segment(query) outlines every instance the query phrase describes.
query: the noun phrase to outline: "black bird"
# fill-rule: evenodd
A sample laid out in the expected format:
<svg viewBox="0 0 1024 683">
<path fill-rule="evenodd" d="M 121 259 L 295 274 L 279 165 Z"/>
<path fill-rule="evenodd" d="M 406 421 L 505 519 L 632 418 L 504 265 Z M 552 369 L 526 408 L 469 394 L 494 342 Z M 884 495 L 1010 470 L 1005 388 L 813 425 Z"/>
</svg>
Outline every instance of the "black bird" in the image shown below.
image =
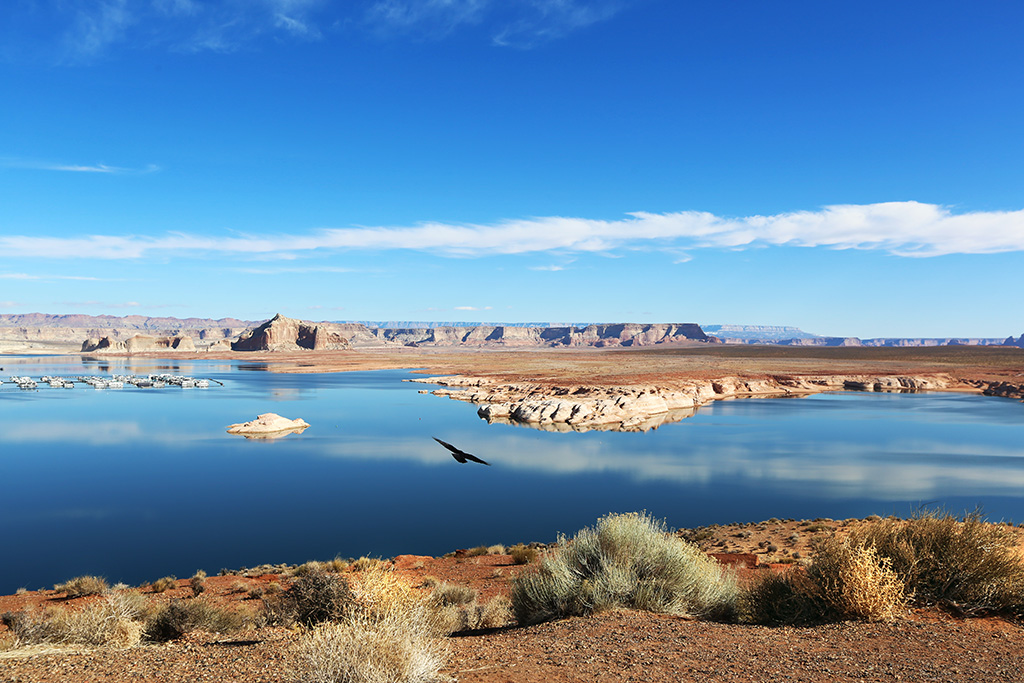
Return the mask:
<svg viewBox="0 0 1024 683">
<path fill-rule="evenodd" d="M 490 465 L 489 463 L 471 454 L 465 452 L 452 445 L 434 437 L 435 442 L 436 441 L 450 451 L 454 459 L 460 463 L 464 464 L 468 461 L 471 461 L 485 465 Z"/>
</svg>

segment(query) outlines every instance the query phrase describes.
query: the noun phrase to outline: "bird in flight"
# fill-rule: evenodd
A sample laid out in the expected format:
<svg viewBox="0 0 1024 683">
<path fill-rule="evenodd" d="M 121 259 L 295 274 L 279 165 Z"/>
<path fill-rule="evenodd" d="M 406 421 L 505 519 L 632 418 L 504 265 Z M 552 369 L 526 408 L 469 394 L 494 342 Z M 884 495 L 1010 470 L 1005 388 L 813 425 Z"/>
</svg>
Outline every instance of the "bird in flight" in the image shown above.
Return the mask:
<svg viewBox="0 0 1024 683">
<path fill-rule="evenodd" d="M 468 461 L 471 461 L 489 466 L 491 464 L 471 454 L 465 452 L 452 445 L 434 437 L 435 442 L 436 441 L 450 451 L 454 459 L 460 463 L 464 464 Z"/>
</svg>

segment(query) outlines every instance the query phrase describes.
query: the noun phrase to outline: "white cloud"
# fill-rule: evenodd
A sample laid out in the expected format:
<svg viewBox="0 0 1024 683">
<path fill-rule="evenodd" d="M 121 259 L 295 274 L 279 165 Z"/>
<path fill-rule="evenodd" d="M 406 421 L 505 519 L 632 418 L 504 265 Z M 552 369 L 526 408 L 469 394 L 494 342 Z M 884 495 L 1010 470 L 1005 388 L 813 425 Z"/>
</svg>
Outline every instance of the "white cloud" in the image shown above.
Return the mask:
<svg viewBox="0 0 1024 683">
<path fill-rule="evenodd" d="M 474 306 L 455 306 L 453 310 L 462 311 L 481 311 L 492 310 L 491 306 L 478 307 Z"/>
<path fill-rule="evenodd" d="M 137 168 L 110 166 L 102 163 L 89 165 L 83 164 L 65 164 L 14 158 L 0 158 L 0 166 L 11 168 L 86 173 L 111 174 L 144 174 L 158 172 L 161 168 L 153 163 L 141 168 Z"/>
<path fill-rule="evenodd" d="M 527 269 L 537 271 L 556 272 L 565 270 L 565 266 L 555 265 L 548 265 L 546 266 L 532 266 Z"/>
<path fill-rule="evenodd" d="M 0 251 L 10 258 L 101 259 L 132 259 L 165 254 L 290 258 L 317 250 L 412 250 L 467 257 L 559 251 L 608 254 L 623 248 L 660 249 L 673 254 L 705 248 L 744 249 L 771 246 L 880 250 L 901 256 L 928 257 L 949 254 L 982 254 L 1024 250 L 1024 210 L 956 213 L 942 206 L 912 202 L 891 202 L 865 205 L 835 205 L 820 210 L 735 218 L 694 211 L 660 214 L 636 212 L 614 221 L 567 217 L 545 217 L 507 220 L 489 224 L 425 223 L 410 227 L 360 227 L 320 230 L 304 234 L 244 235 L 213 237 L 176 233 L 154 236 L 95 235 L 75 237 L 0 236 Z"/>
</svg>

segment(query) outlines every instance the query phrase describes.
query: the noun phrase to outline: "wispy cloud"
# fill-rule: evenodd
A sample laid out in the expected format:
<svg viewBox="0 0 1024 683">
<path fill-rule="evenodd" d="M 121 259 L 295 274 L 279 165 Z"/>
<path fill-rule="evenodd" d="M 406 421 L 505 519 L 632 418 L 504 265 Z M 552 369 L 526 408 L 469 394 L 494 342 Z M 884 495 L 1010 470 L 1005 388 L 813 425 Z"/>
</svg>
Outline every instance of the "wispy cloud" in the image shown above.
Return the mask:
<svg viewBox="0 0 1024 683">
<path fill-rule="evenodd" d="M 529 48 L 541 43 L 562 37 L 574 31 L 611 18 L 628 4 L 630 0 L 378 0 L 369 7 L 365 17 L 366 23 L 379 32 L 387 33 L 398 32 L 440 38 L 459 28 L 472 26 L 486 31 L 495 45 Z"/>
<path fill-rule="evenodd" d="M 495 45 L 529 48 L 607 20 L 637 0 L 365 0 L 361 2 L 334 2 L 330 0 L 30 0 L 28 10 L 13 14 L 13 36 L 21 36 L 20 43 L 3 46 L 5 53 L 73 63 L 90 63 L 116 50 L 160 49 L 181 52 L 231 52 L 248 47 L 260 40 L 295 41 L 319 40 L 343 30 L 364 31 L 387 37 L 442 39 L 457 30 L 473 30 Z"/>
<path fill-rule="evenodd" d="M 41 40 L 25 31 L 26 38 L 18 49 L 26 53 L 60 52 L 59 62 L 89 62 L 119 46 L 128 49 L 160 48 L 186 52 L 209 51 L 231 52 L 264 36 L 281 37 L 296 40 L 315 40 L 322 37 L 319 18 L 328 10 L 355 13 L 353 9 L 339 10 L 326 0 L 98 0 L 69 2 L 65 0 L 33 0 L 31 18 L 47 26 L 47 35 Z M 45 45 L 47 36 L 55 36 L 60 45 Z M 336 19 L 328 17 L 323 22 L 330 23 Z"/>
<path fill-rule="evenodd" d="M 87 276 L 51 275 L 37 275 L 22 273 L 0 273 L 0 279 L 11 280 L 29 280 L 36 281 L 59 280 L 86 281 L 111 281 L 95 277 Z"/>
<path fill-rule="evenodd" d="M 544 266 L 531 266 L 527 269 L 537 271 L 556 272 L 565 270 L 565 266 L 555 265 L 548 265 Z"/>
<path fill-rule="evenodd" d="M 158 255 L 264 258 L 289 258 L 319 250 L 410 250 L 465 257 L 546 252 L 586 252 L 607 255 L 626 248 L 660 249 L 671 255 L 709 248 L 740 250 L 773 246 L 879 250 L 906 257 L 930 257 L 948 254 L 977 254 L 1024 251 L 1024 210 L 954 213 L 948 207 L 914 202 L 893 202 L 863 205 L 835 205 L 812 211 L 724 218 L 707 212 L 690 211 L 657 214 L 637 211 L 618 221 L 567 217 L 544 217 L 506 220 L 490 224 L 425 223 L 409 227 L 358 227 L 320 230 L 304 234 L 208 236 L 174 233 L 157 236 L 127 235 L 96 235 L 73 237 L 0 236 L 0 251 L 9 257 L 69 259 L 133 259 Z"/>
<path fill-rule="evenodd" d="M 460 311 L 481 311 L 492 310 L 492 306 L 485 306 L 481 307 L 473 306 L 455 306 L 453 310 Z"/>
<path fill-rule="evenodd" d="M 311 266 L 307 267 L 267 268 L 240 268 L 234 269 L 238 272 L 249 274 L 264 275 L 298 274 L 319 273 L 342 273 L 365 272 L 373 272 L 368 269 L 360 269 L 341 267 L 319 266 Z"/>
<path fill-rule="evenodd" d="M 86 301 L 73 301 L 55 302 L 59 305 L 74 308 L 99 307 L 107 309 L 111 308 L 120 309 L 128 309 L 141 307 L 140 303 L 135 301 L 113 302 L 107 302 L 92 300 Z M 163 308 L 168 306 L 156 306 L 156 308 Z"/>
<path fill-rule="evenodd" d="M 50 171 L 122 175 L 136 175 L 154 173 L 162 169 L 157 165 L 151 164 L 138 168 L 115 166 L 100 163 L 94 164 L 68 164 L 16 158 L 0 158 L 0 167 Z"/>
</svg>

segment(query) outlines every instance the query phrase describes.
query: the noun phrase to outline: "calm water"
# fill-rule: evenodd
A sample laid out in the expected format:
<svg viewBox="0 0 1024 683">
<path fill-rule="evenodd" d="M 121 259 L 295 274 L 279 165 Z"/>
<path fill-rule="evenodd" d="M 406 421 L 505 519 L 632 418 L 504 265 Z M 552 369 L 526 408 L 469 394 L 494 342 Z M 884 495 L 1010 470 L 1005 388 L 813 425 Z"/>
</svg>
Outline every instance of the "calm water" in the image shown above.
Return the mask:
<svg viewBox="0 0 1024 683">
<path fill-rule="evenodd" d="M 958 512 L 981 505 L 990 518 L 1024 521 L 1024 404 L 1011 400 L 952 394 L 828 394 L 799 399 L 761 399 L 720 402 L 700 409 L 695 416 L 648 433 L 554 433 L 482 422 L 469 404 L 417 393 L 424 386 L 400 381 L 411 374 L 401 371 L 307 375 L 274 374 L 261 365 L 234 363 L 2 357 L 0 397 L 0 594 L 24 586 L 35 589 L 87 572 L 135 585 L 168 574 L 186 577 L 195 571 L 361 555 L 432 554 L 483 544 L 553 540 L 557 531 L 571 533 L 609 511 L 648 510 L 676 527 L 780 517 L 804 518 L 907 514 L 920 504 L 941 505 Z M 42 389 L 27 393 L 6 382 L 11 375 L 128 373 L 166 372 L 212 378 L 226 385 L 207 389 Z M 277 441 L 258 441 L 225 434 L 225 426 L 267 412 L 303 418 L 313 426 Z M 457 463 L 430 438 L 435 435 L 491 462 L 493 467 Z"/>
</svg>

